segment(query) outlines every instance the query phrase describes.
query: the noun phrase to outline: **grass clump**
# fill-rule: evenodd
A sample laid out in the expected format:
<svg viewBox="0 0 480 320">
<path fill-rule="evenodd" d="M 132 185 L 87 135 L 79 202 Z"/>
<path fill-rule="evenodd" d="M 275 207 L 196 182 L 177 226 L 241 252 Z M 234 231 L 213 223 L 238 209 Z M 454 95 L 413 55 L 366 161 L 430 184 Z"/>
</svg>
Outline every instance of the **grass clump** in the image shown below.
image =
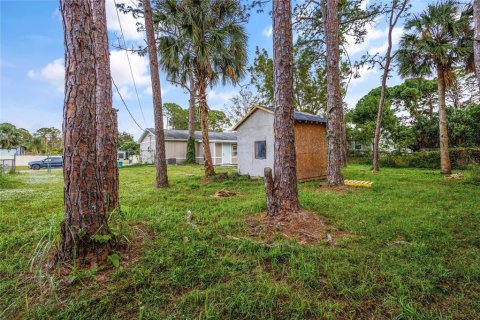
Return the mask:
<svg viewBox="0 0 480 320">
<path fill-rule="evenodd" d="M 467 181 L 472 184 L 479 186 L 480 186 L 480 165 L 470 165 L 468 168 L 468 176 Z"/>
</svg>

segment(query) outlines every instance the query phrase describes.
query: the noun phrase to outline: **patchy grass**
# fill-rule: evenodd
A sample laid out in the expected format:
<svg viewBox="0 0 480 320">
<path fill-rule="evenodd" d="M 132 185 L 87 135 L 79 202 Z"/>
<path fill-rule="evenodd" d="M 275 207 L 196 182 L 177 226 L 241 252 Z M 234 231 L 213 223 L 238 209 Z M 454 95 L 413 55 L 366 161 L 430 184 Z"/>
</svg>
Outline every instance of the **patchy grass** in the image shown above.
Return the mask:
<svg viewBox="0 0 480 320">
<path fill-rule="evenodd" d="M 120 169 L 122 216 L 132 227 L 143 228 L 150 235 L 140 248 L 135 263 L 129 264 L 120 257 L 120 267 L 112 270 L 107 278 L 98 276 L 101 270 L 78 270 L 68 285 L 61 284 L 61 277 L 46 275 L 30 265 L 31 258 L 40 256 L 58 241 L 58 227 L 62 217 L 63 185 L 60 170 L 17 173 L 0 177 L 0 318 L 59 319 L 304 319 L 476 319 L 480 312 L 480 187 L 462 180 L 448 180 L 431 170 L 409 169 L 386 169 L 374 176 L 365 166 L 354 165 L 344 170 L 345 178 L 374 181 L 373 188 L 351 188 L 343 192 L 318 190 L 316 182 L 300 183 L 301 206 L 306 210 L 323 216 L 325 223 L 350 236 L 336 240 L 335 247 L 324 243 L 314 246 L 306 246 L 280 236 L 267 243 L 251 237 L 245 219 L 265 210 L 263 182 L 236 177 L 219 182 L 202 182 L 202 168 L 198 166 L 169 167 L 171 188 L 159 191 L 154 188 L 154 167 L 148 166 Z M 236 197 L 215 198 L 211 196 L 223 188 L 242 194 Z M 193 213 L 189 222 L 184 216 L 189 209 Z"/>
</svg>

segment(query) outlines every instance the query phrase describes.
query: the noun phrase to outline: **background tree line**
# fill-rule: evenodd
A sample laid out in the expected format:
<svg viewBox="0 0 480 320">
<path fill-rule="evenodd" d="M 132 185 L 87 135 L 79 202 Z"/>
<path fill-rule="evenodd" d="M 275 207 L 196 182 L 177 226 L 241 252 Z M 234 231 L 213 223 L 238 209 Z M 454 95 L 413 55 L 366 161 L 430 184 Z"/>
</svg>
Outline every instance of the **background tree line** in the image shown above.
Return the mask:
<svg viewBox="0 0 480 320">
<path fill-rule="evenodd" d="M 439 149 L 439 140 L 438 107 L 439 109 L 437 79 L 411 78 L 398 85 L 386 88 L 386 94 L 385 105 L 383 111 L 381 150 L 400 152 L 407 150 L 416 151 L 435 149 Z M 464 76 L 458 75 L 458 80 L 456 85 L 447 90 L 447 126 L 449 134 L 449 147 L 471 147 L 480 145 L 480 97 L 478 88 L 471 74 Z M 374 138 L 374 131 L 377 117 L 376 112 L 380 97 L 380 87 L 372 90 L 358 101 L 354 109 L 348 111 L 346 115 L 348 137 L 348 141 L 362 144 L 371 152 Z"/>
<path fill-rule="evenodd" d="M 175 103 L 164 103 L 163 107 L 164 113 L 167 119 L 167 125 L 173 129 L 180 130 L 189 130 L 189 109 L 184 109 L 179 105 Z M 215 132 L 221 132 L 229 129 L 232 125 L 232 123 L 225 113 L 224 111 L 218 110 L 210 109 L 208 115 L 208 130 Z M 201 129 L 200 114 L 199 112 L 194 112 L 194 130 L 198 131 Z M 198 111 L 198 108 L 194 109 Z"/>
<path fill-rule="evenodd" d="M 9 123 L 0 123 L 0 148 L 5 149 L 14 149 L 20 147 L 24 147 L 27 153 L 36 155 L 59 154 L 63 153 L 63 141 L 60 129 L 52 127 L 48 128 L 41 128 L 32 133 L 23 128 L 18 128 L 14 125 Z M 129 155 L 139 155 L 139 145 L 134 138 L 133 135 L 127 132 L 119 132 L 117 146 L 118 150 L 127 151 Z"/>
<path fill-rule="evenodd" d="M 63 152 L 61 132 L 59 129 L 53 127 L 47 128 L 41 128 L 33 133 L 31 133 L 27 130 L 23 128 L 18 128 L 14 125 L 9 123 L 2 123 L 0 126 L 0 147 L 4 149 L 14 149 L 18 147 L 24 147 L 27 152 L 34 154 L 59 154 Z"/>
</svg>

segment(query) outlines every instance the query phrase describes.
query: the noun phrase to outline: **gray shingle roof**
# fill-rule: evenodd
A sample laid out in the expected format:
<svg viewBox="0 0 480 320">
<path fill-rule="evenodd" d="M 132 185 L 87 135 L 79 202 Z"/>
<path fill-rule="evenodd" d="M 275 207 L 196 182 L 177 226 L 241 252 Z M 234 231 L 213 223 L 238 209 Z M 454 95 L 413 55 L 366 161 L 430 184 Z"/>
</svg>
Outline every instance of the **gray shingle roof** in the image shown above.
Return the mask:
<svg viewBox="0 0 480 320">
<path fill-rule="evenodd" d="M 302 122 L 306 122 L 323 123 L 327 123 L 326 119 L 319 116 L 303 112 L 295 111 L 294 113 L 294 117 L 295 121 Z M 272 107 L 262 107 L 273 112 L 274 112 L 274 108 Z"/>
<path fill-rule="evenodd" d="M 188 141 L 188 130 L 182 130 L 164 129 L 165 140 L 183 140 Z M 237 134 L 233 132 L 209 132 L 209 139 L 212 141 L 237 141 Z M 195 140 L 201 140 L 202 136 L 201 131 L 195 131 Z M 152 128 L 147 129 L 153 133 L 154 133 L 156 129 Z"/>
</svg>

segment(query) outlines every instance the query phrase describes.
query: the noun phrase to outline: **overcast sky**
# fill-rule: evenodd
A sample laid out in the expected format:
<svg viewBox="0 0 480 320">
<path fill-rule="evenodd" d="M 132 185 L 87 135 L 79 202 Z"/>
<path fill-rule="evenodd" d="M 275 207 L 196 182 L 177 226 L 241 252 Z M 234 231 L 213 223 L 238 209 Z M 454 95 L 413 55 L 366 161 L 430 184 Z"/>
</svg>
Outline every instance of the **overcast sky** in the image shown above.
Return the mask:
<svg viewBox="0 0 480 320">
<path fill-rule="evenodd" d="M 39 128 L 52 126 L 61 129 L 62 122 L 64 63 L 63 31 L 59 11 L 59 1 L 0 0 L 0 122 L 8 122 L 33 132 Z M 141 103 L 138 103 L 127 61 L 126 52 L 115 49 L 120 33 L 120 27 L 113 0 L 106 0 L 107 22 L 111 47 L 111 69 L 113 77 L 135 118 L 143 128 L 153 126 L 153 112 L 148 59 L 131 53 L 130 60 Z M 271 18 L 266 9 L 264 13 L 254 13 L 246 27 L 249 38 L 249 59 L 253 59 L 256 46 L 265 48 L 271 53 L 272 43 Z M 354 44 L 352 40 L 348 47 L 349 53 L 353 60 L 362 56 L 366 51 L 382 53 L 386 51 L 387 26 L 383 18 L 369 28 L 364 44 Z M 379 86 L 381 72 L 376 69 L 360 69 L 361 77 L 351 81 L 346 98 L 349 108 L 354 107 L 356 102 L 371 89 Z M 238 88 L 217 86 L 209 89 L 208 100 L 211 108 L 220 109 L 238 92 Z M 162 74 L 162 102 L 175 102 L 185 108 L 188 106 L 188 96 L 183 90 L 168 83 Z M 138 138 L 142 131 L 135 125 L 115 92 L 113 104 L 119 111 L 119 130 L 132 133 Z M 144 43 L 145 35 L 136 31 L 135 20 L 131 16 L 120 13 L 120 21 L 128 44 Z M 403 32 L 401 25 L 394 30 L 394 42 L 397 43 Z M 414 11 L 422 10 L 425 6 L 425 1 L 414 0 Z M 399 78 L 395 76 L 389 81 L 390 85 L 400 82 Z M 126 0 L 116 0 L 118 4 Z"/>
</svg>

